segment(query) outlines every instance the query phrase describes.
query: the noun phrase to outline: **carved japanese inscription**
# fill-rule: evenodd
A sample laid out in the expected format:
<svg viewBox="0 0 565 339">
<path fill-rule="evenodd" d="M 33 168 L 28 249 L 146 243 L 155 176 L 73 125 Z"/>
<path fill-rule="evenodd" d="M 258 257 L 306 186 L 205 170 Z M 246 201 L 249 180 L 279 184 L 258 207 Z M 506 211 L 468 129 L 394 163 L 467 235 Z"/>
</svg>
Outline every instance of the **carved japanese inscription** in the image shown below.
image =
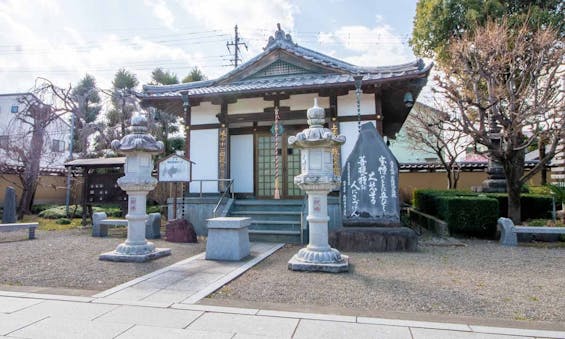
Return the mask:
<svg viewBox="0 0 565 339">
<path fill-rule="evenodd" d="M 342 209 L 342 216 L 344 225 L 370 225 L 395 226 L 399 225 L 398 176 L 398 168 L 397 161 L 384 142 L 372 123 L 366 123 L 362 127 L 357 141 L 343 168 L 341 177 Z"/>
</svg>

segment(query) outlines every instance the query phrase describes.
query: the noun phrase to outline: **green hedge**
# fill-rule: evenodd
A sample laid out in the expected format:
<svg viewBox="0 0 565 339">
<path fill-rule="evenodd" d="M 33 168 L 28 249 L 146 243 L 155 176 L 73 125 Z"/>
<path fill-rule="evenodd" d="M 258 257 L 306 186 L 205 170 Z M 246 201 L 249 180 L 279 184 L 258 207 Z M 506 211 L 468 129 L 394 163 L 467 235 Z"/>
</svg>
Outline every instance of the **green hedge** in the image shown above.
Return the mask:
<svg viewBox="0 0 565 339">
<path fill-rule="evenodd" d="M 447 222 L 449 228 L 450 234 L 455 234 L 468 235 L 486 238 L 493 238 L 495 235 L 499 209 L 497 200 L 488 197 L 472 196 L 450 196 L 446 195 L 437 198 L 438 217 Z"/>
<path fill-rule="evenodd" d="M 552 200 L 551 196 L 548 196 L 536 194 L 521 194 L 521 220 L 536 219 L 544 219 L 552 217 Z M 501 193 L 496 194 L 492 193 L 486 196 L 497 199 L 499 203 L 499 217 L 508 217 L 508 201 L 507 194 Z"/>
<path fill-rule="evenodd" d="M 425 189 L 419 189 L 414 191 L 413 196 L 413 206 L 420 211 L 427 214 L 438 216 L 437 199 L 444 196 L 473 196 L 477 194 L 469 191 L 449 190 Z"/>
<path fill-rule="evenodd" d="M 482 237 L 493 237 L 498 217 L 507 217 L 508 205 L 507 194 L 488 194 L 476 193 L 468 191 L 447 190 L 421 189 L 414 191 L 413 200 L 413 206 L 421 212 L 435 216 L 447 222 L 451 233 L 465 234 Z M 552 200 L 550 196 L 537 194 L 521 194 L 521 220 L 551 218 Z M 483 200 L 490 200 L 496 202 L 497 209 L 494 217 L 490 213 L 492 205 Z M 484 214 L 478 206 L 483 206 L 488 209 Z M 486 213 L 485 220 L 478 218 Z M 473 218 L 473 214 L 477 214 L 477 218 Z M 449 209 L 453 208 L 453 213 Z"/>
</svg>

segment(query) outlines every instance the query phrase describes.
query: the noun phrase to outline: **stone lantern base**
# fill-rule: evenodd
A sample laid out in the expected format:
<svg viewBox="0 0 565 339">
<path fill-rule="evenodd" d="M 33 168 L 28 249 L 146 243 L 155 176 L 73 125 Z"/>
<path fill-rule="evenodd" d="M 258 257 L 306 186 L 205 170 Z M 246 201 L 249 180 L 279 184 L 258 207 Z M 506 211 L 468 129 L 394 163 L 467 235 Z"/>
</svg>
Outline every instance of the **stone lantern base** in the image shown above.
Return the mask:
<svg viewBox="0 0 565 339">
<path fill-rule="evenodd" d="M 332 248 L 326 251 L 315 251 L 307 248 L 303 248 L 288 261 L 288 269 L 295 271 L 317 271 L 333 273 L 346 272 L 349 270 L 349 266 L 348 261 L 349 257 L 341 254 L 340 252 Z"/>
<path fill-rule="evenodd" d="M 99 256 L 99 260 L 119 262 L 144 262 L 170 255 L 172 251 L 168 248 L 155 248 L 154 244 L 150 242 L 147 242 L 142 245 L 129 245 L 125 243 L 119 244 L 115 251 L 104 253 Z"/>
</svg>

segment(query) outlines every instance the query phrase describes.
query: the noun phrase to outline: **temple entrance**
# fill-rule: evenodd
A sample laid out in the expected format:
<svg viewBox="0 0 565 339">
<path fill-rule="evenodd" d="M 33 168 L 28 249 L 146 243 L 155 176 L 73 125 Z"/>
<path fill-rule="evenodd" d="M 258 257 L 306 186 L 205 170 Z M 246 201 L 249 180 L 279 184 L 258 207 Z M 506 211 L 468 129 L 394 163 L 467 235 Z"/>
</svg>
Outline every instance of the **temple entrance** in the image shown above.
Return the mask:
<svg viewBox="0 0 565 339">
<path fill-rule="evenodd" d="M 271 134 L 264 133 L 255 135 L 255 193 L 258 198 L 267 199 L 273 198 L 275 193 L 275 177 L 276 169 L 274 149 L 275 143 L 275 137 Z M 278 179 L 278 185 L 281 199 L 294 199 L 303 197 L 303 193 L 299 187 L 294 184 L 294 177 L 300 173 L 300 151 L 288 146 L 288 136 L 295 135 L 295 131 L 285 131 L 278 139 L 278 154 L 279 158 Z"/>
</svg>

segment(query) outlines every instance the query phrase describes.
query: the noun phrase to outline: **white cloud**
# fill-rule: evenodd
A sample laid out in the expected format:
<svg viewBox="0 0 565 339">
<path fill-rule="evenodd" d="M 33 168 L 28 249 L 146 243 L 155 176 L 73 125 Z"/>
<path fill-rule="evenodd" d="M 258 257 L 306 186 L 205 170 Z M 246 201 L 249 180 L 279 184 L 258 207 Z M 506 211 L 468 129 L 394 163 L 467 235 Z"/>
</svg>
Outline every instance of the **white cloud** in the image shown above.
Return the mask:
<svg viewBox="0 0 565 339">
<path fill-rule="evenodd" d="M 147 83 L 152 69 L 158 66 L 174 69 L 179 67 L 183 69 L 179 74 L 189 72 L 185 67 L 207 63 L 204 58 L 173 44 L 157 43 L 135 35 L 123 36 L 99 32 L 86 36 L 73 27 L 56 1 L 45 1 L 45 9 L 42 3 L 34 3 L 23 1 L 0 2 L 0 40 L 0 64 L 2 68 L 0 75 L 0 93 L 26 91 L 32 88 L 37 77 L 44 77 L 61 86 L 66 86 L 70 83 L 76 84 L 86 73 L 94 75 L 100 87 L 109 88 L 115 72 L 122 66 L 137 74 L 140 83 Z M 59 23 L 65 23 L 64 27 Z"/>
<path fill-rule="evenodd" d="M 182 7 L 192 16 L 194 20 L 208 28 L 218 30 L 223 33 L 233 36 L 234 32 L 234 27 L 237 23 L 241 36 L 247 40 L 253 42 L 249 44 L 249 55 L 254 55 L 260 52 L 262 47 L 266 44 L 268 36 L 273 34 L 276 29 L 276 24 L 280 23 L 283 30 L 288 32 L 294 30 L 294 15 L 300 10 L 288 0 L 253 1 L 213 0 L 183 0 L 181 3 Z"/>
<path fill-rule="evenodd" d="M 324 32 L 319 34 L 318 39 L 319 43 L 330 43 L 335 41 L 344 48 L 352 55 L 342 58 L 351 63 L 362 66 L 377 66 L 404 63 L 413 60 L 414 58 L 405 38 L 394 32 L 391 26 L 386 24 L 382 23 L 383 18 L 377 14 L 376 21 L 376 25 L 372 27 L 358 25 L 354 26 L 343 26 L 332 32 Z"/>
<path fill-rule="evenodd" d="M 144 0 L 144 4 L 149 7 L 153 10 L 153 14 L 162 22 L 162 24 L 172 30 L 174 26 L 174 16 L 170 9 L 167 6 L 164 0 Z"/>
</svg>

